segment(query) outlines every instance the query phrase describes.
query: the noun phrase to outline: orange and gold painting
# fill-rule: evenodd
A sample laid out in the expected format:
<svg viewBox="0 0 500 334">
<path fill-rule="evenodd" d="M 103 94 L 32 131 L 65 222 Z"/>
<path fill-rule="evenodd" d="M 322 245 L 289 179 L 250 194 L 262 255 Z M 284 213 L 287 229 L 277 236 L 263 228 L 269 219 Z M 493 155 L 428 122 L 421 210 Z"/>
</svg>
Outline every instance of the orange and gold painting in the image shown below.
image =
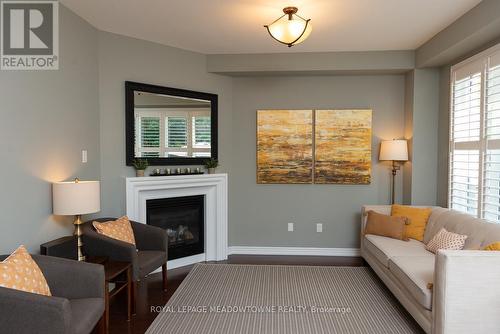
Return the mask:
<svg viewBox="0 0 500 334">
<path fill-rule="evenodd" d="M 312 183 L 313 173 L 313 110 L 257 110 L 257 183 L 262 184 L 281 184 L 292 183 L 303 184 Z"/>
<path fill-rule="evenodd" d="M 371 140 L 372 110 L 315 110 L 315 168 L 314 183 L 321 184 L 369 184 L 371 180 Z"/>
</svg>

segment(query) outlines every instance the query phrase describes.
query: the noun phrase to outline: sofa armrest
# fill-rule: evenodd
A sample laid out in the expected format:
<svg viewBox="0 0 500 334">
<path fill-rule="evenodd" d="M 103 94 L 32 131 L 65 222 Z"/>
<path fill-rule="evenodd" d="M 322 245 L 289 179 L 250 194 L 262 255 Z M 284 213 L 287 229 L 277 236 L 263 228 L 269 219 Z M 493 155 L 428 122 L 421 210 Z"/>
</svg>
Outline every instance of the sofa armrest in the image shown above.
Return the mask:
<svg viewBox="0 0 500 334">
<path fill-rule="evenodd" d="M 132 221 L 130 221 L 133 230 L 137 248 L 140 250 L 150 250 L 163 251 L 167 252 L 168 248 L 168 239 L 167 234 L 165 230 L 161 228 Z"/>
<path fill-rule="evenodd" d="M 56 297 L 51 297 L 0 287 L 0 324 L 2 324 L 1 333 L 14 333 L 18 334 L 39 333 L 64 334 L 70 333 L 71 319 L 71 308 L 68 299 Z"/>
<path fill-rule="evenodd" d="M 48 256 L 36 255 L 32 256 L 44 274 L 50 288 L 53 296 L 61 297 L 69 299 L 90 298 L 104 298 L 104 286 L 105 282 L 104 271 L 104 267 L 101 265 Z"/>
<path fill-rule="evenodd" d="M 500 286 L 499 282 L 500 272 L 500 252 L 488 251 L 470 251 L 466 250 L 454 251 L 448 251 L 440 250 L 436 256 L 433 292 L 433 334 L 455 334 L 478 333 L 490 333 L 497 332 L 500 327 Z"/>
</svg>

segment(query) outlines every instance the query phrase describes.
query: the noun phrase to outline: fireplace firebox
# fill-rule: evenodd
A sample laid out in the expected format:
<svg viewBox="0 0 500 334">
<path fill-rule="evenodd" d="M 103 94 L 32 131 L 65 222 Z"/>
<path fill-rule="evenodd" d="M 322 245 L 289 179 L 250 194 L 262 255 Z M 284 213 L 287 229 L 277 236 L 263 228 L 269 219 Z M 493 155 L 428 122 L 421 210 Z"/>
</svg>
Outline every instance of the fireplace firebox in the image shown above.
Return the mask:
<svg viewBox="0 0 500 334">
<path fill-rule="evenodd" d="M 203 195 L 191 196 L 158 199 L 146 200 L 146 224 L 162 228 L 167 231 L 168 239 L 168 260 L 172 260 L 185 257 L 204 253 L 204 237 L 205 215 L 204 204 L 205 200 Z"/>
</svg>

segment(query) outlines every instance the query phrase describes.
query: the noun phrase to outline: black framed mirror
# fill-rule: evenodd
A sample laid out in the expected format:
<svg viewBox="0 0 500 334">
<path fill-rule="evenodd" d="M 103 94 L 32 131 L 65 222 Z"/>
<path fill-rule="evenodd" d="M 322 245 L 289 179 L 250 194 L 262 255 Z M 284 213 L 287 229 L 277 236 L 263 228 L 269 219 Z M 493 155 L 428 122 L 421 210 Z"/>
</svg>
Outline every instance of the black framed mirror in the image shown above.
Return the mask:
<svg viewBox="0 0 500 334">
<path fill-rule="evenodd" d="M 150 165 L 154 166 L 165 165 L 196 165 L 203 164 L 210 159 L 217 159 L 218 96 L 213 94 L 127 81 L 125 85 L 126 101 L 126 164 L 130 166 L 134 159 L 147 159 Z"/>
</svg>

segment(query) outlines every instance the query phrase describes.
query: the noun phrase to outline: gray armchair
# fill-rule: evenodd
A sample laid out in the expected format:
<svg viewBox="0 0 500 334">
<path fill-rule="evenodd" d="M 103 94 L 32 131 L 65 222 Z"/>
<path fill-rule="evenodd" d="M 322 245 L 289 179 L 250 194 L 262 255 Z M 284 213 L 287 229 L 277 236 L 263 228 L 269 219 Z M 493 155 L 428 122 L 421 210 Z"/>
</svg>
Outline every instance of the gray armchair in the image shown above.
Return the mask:
<svg viewBox="0 0 500 334">
<path fill-rule="evenodd" d="M 83 246 L 85 255 L 90 256 L 105 256 L 112 260 L 119 261 L 130 262 L 132 265 L 133 289 L 133 298 L 135 299 L 136 289 L 137 282 L 156 269 L 162 266 L 163 289 L 166 290 L 167 282 L 167 268 L 166 264 L 168 256 L 168 238 L 165 230 L 160 228 L 132 221 L 130 221 L 133 230 L 136 243 L 136 247 L 128 243 L 105 236 L 96 232 L 92 224 L 93 221 L 103 222 L 116 220 L 116 218 L 101 218 L 86 222 L 82 225 L 83 235 Z M 134 299 L 133 305 L 136 304 Z"/>
<path fill-rule="evenodd" d="M 52 296 L 46 296 L 0 287 L 0 323 L 2 327 L 0 331 L 4 333 L 29 334 L 34 333 L 67 334 L 89 334 L 95 328 L 101 333 L 105 333 L 105 324 L 103 315 L 105 307 L 104 294 L 104 269 L 101 265 L 79 262 L 66 259 L 37 255 L 31 255 L 43 273 L 51 290 Z M 0 261 L 5 259 L 8 255 L 1 255 Z"/>
</svg>

